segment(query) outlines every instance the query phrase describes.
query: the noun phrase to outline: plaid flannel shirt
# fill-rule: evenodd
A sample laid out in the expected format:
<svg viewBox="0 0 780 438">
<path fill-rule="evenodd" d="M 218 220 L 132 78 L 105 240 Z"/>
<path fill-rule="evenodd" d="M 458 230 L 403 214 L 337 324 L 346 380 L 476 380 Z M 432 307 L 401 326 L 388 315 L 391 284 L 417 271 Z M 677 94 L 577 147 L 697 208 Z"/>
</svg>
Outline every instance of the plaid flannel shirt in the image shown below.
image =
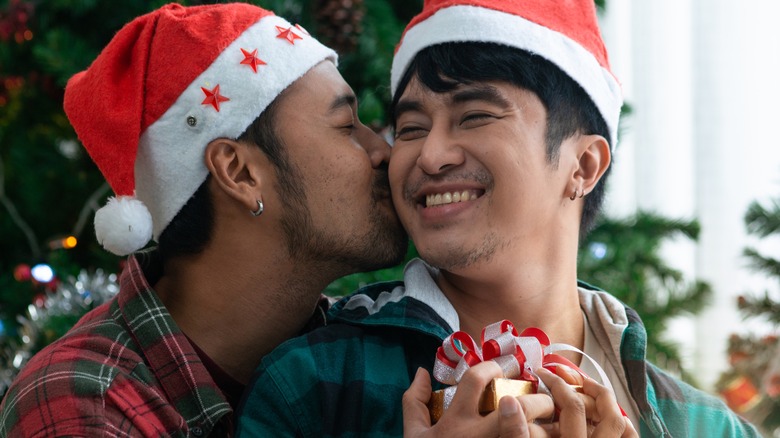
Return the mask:
<svg viewBox="0 0 780 438">
<path fill-rule="evenodd" d="M 414 261 L 405 269 L 406 291 L 401 281 L 368 285 L 330 308 L 328 326 L 287 342 L 265 357 L 248 387 L 237 413 L 237 438 L 260 437 L 270 435 L 309 437 L 362 436 L 401 436 L 403 431 L 401 398 L 420 366 L 431 372 L 436 351 L 452 330 L 436 309 L 408 295 L 408 288 L 436 287 L 432 280 L 426 285 L 410 281 L 409 270 Z M 754 427 L 728 409 L 723 402 L 672 377 L 645 360 L 647 334 L 635 310 L 625 307 L 628 326 L 623 332 L 620 348 L 620 360 L 627 376 L 630 395 L 637 403 L 641 418 L 639 428 L 640 436 L 667 437 L 759 437 Z M 360 295 L 364 305 L 348 306 L 350 299 Z M 442 389 L 442 385 L 434 381 L 433 390 Z M 593 290 L 592 286 L 580 282 L 580 287 Z M 599 321 L 595 315 L 588 315 L 589 321 Z"/>
<path fill-rule="evenodd" d="M 91 437 L 230 436 L 232 432 L 232 410 L 191 345 L 148 283 L 139 263 L 146 260 L 146 252 L 130 257 L 120 279 L 120 293 L 112 300 L 88 313 L 64 336 L 41 351 L 26 364 L 6 394 L 0 407 L 0 437 L 46 437 L 79 436 Z"/>
</svg>

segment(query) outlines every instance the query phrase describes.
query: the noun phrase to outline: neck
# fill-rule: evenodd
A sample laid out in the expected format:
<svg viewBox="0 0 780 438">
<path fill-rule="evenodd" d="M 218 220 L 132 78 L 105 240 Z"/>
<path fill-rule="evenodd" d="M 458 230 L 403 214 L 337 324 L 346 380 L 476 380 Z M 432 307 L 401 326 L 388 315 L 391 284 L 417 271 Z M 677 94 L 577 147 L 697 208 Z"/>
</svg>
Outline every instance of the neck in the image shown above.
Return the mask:
<svg viewBox="0 0 780 438">
<path fill-rule="evenodd" d="M 504 255 L 499 259 L 512 261 L 508 263 L 499 263 L 497 258 L 456 271 L 441 271 L 437 283 L 458 314 L 460 322 L 460 329 L 467 332 L 475 339 L 479 339 L 483 327 L 503 319 L 511 321 L 519 331 L 529 327 L 536 327 L 545 331 L 553 343 L 566 343 L 582 350 L 584 341 L 583 321 L 576 281 L 576 257 L 562 257 L 554 256 L 533 260 L 524 259 L 519 255 Z M 578 355 L 567 355 L 574 363 L 579 363 Z"/>
<path fill-rule="evenodd" d="M 325 274 L 318 277 L 314 273 L 328 271 L 311 267 L 279 256 L 280 251 L 255 251 L 250 255 L 225 254 L 209 249 L 200 254 L 166 262 L 164 275 L 154 287 L 181 330 L 227 373 L 240 382 L 247 383 L 263 356 L 284 341 L 299 334 L 314 312 L 322 290 L 335 278 Z"/>
</svg>

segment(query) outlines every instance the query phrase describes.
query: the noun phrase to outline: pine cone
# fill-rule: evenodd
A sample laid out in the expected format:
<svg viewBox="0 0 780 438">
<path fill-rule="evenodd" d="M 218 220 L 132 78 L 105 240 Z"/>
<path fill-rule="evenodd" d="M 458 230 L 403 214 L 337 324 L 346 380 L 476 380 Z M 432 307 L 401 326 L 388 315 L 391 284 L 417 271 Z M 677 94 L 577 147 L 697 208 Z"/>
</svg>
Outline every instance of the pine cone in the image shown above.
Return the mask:
<svg viewBox="0 0 780 438">
<path fill-rule="evenodd" d="M 316 10 L 315 18 L 317 23 L 317 35 L 323 43 L 333 48 L 340 53 L 349 53 L 356 49 L 359 37 L 362 32 L 362 22 L 365 12 L 364 0 L 317 0 L 315 4 Z"/>
</svg>

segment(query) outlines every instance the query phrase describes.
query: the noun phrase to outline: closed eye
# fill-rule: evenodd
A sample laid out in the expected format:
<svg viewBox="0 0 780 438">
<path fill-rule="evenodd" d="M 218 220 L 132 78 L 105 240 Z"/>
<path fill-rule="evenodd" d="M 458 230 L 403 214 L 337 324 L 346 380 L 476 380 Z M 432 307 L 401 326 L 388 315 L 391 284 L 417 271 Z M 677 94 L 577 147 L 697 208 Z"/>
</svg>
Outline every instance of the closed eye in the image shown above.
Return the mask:
<svg viewBox="0 0 780 438">
<path fill-rule="evenodd" d="M 496 116 L 491 114 L 485 113 L 471 113 L 463 117 L 460 123 L 461 126 L 466 125 L 466 127 L 470 127 L 479 126 L 490 119 L 498 118 Z"/>
<path fill-rule="evenodd" d="M 406 126 L 408 127 L 403 127 L 397 130 L 395 135 L 395 139 L 403 141 L 409 141 L 417 139 L 425 136 L 427 131 L 421 127 L 417 126 Z"/>
</svg>

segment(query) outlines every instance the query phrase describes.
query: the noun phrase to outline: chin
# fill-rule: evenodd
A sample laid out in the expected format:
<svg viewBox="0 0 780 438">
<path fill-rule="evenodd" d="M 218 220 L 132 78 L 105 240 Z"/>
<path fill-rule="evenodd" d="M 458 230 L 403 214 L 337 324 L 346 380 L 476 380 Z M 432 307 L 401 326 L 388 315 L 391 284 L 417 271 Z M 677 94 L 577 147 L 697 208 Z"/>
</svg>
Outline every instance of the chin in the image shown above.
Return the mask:
<svg viewBox="0 0 780 438">
<path fill-rule="evenodd" d="M 470 268 L 490 262 L 497 251 L 499 247 L 498 241 L 492 234 L 479 245 L 475 248 L 467 248 L 463 246 L 453 246 L 452 242 L 446 242 L 435 246 L 437 250 L 431 251 L 424 246 L 423 249 L 417 248 L 421 258 L 431 265 L 442 270 L 451 272 Z M 433 247 L 429 244 L 427 248 Z"/>
</svg>

